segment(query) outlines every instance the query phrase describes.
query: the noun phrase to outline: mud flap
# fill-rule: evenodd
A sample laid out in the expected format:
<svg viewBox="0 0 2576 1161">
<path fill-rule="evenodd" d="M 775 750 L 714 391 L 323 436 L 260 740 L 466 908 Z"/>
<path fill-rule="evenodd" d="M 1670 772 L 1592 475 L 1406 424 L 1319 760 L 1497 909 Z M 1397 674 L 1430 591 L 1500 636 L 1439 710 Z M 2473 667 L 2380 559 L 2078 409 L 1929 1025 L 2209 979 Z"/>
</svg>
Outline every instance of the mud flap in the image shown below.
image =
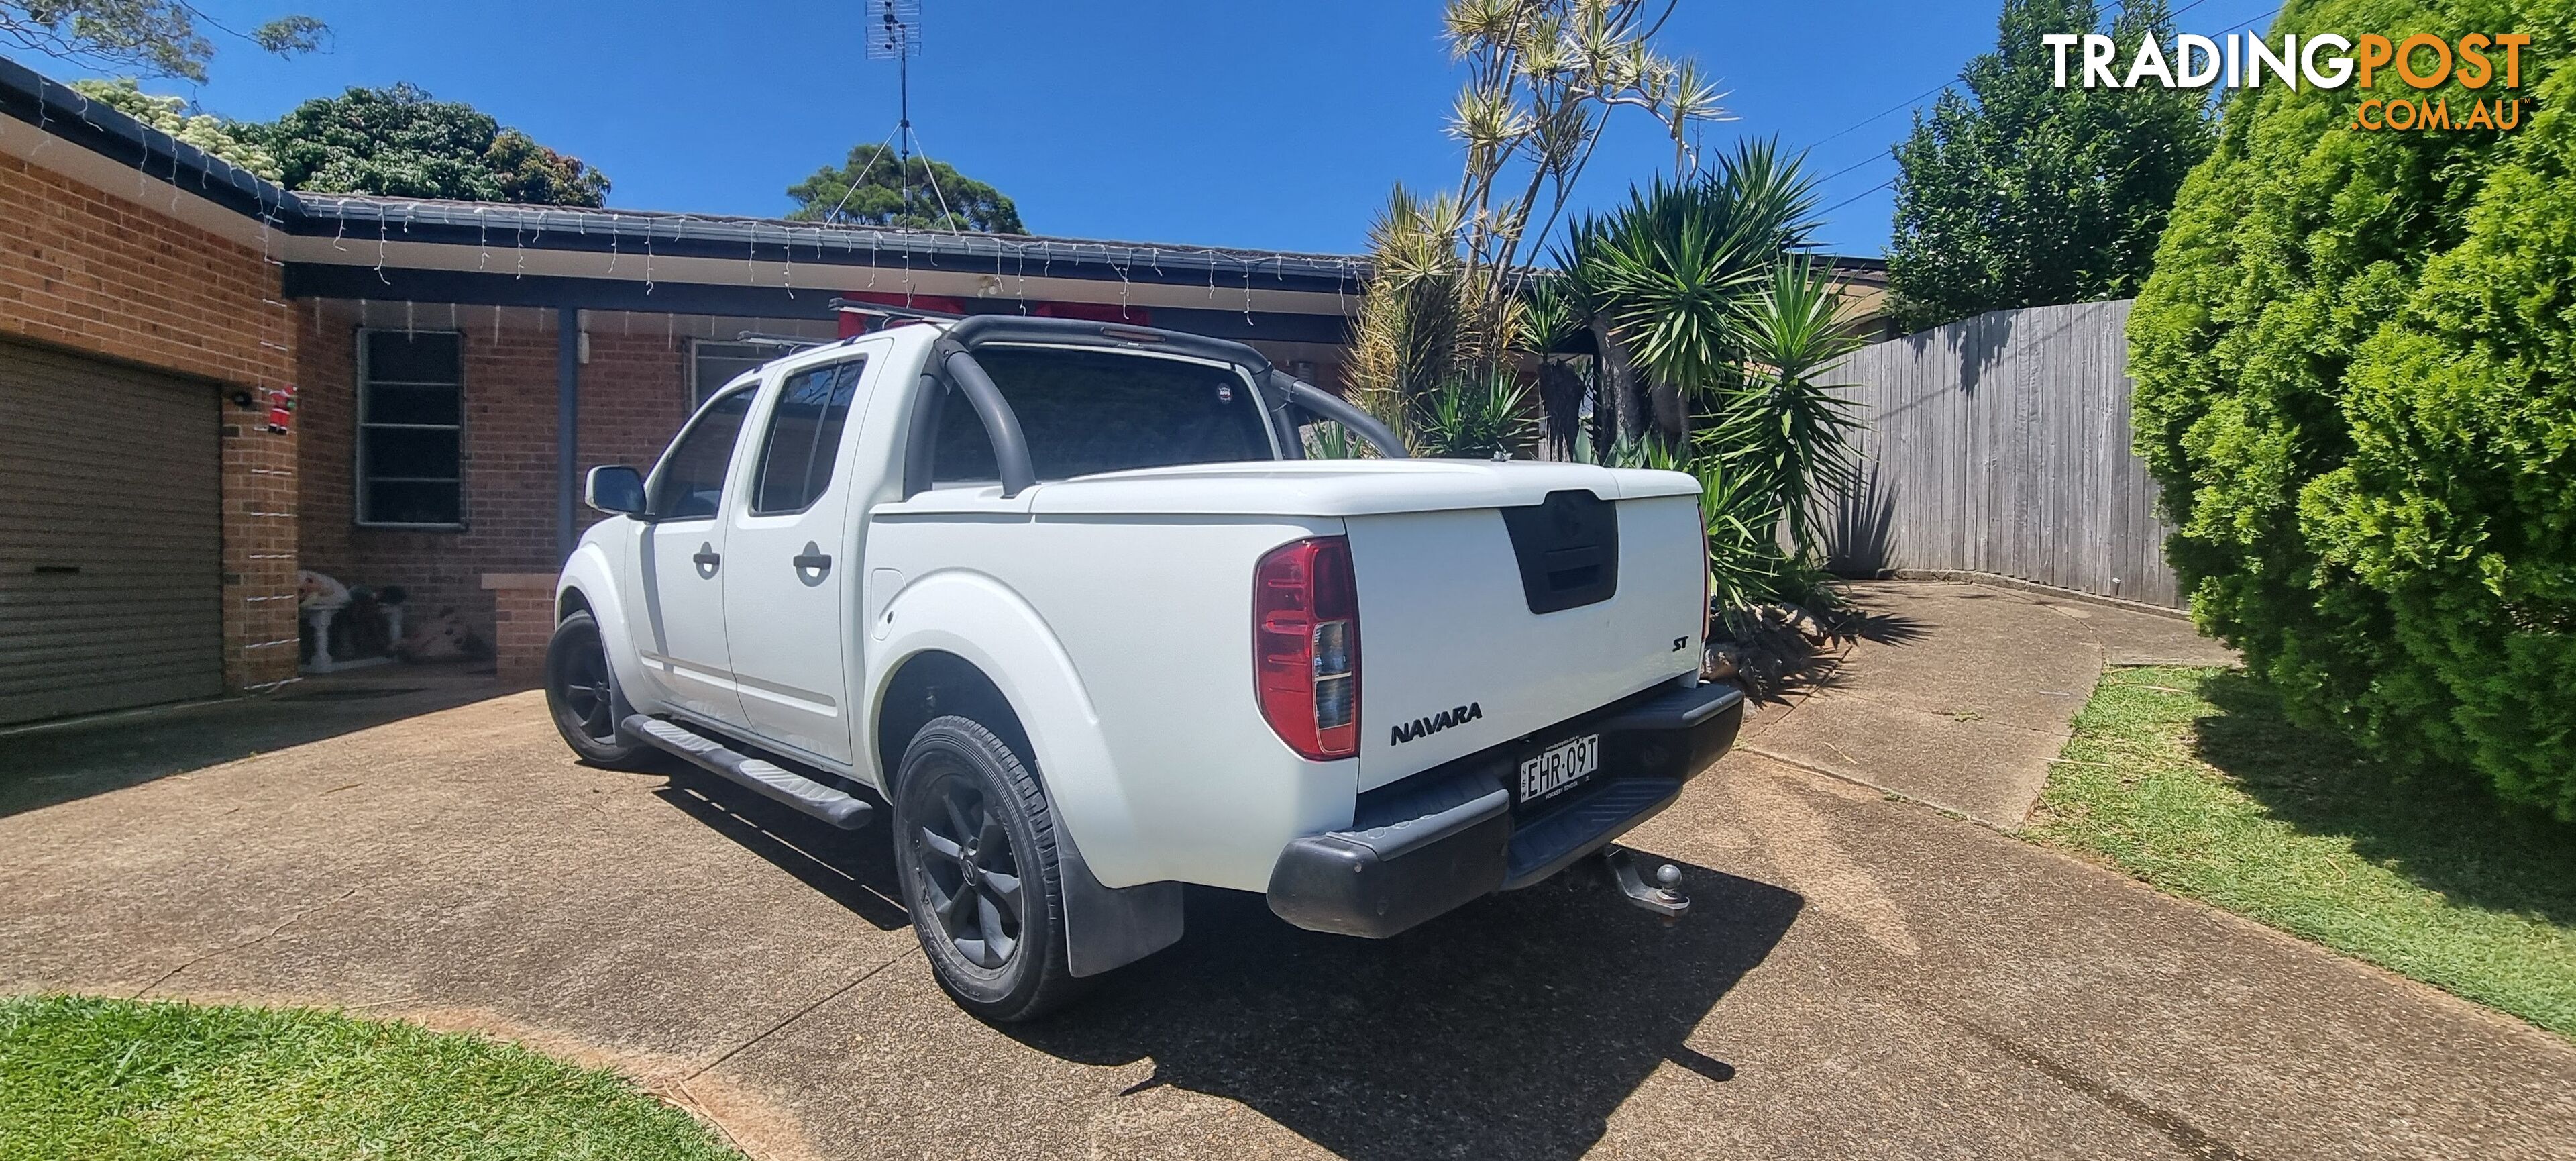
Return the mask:
<svg viewBox="0 0 2576 1161">
<path fill-rule="evenodd" d="M 1091 874 L 1075 841 L 1057 813 L 1056 842 L 1060 886 L 1066 910 L 1068 968 L 1074 977 L 1095 976 L 1139 960 L 1178 941 L 1184 933 L 1183 891 L 1180 883 L 1165 881 L 1124 888 L 1107 888 Z"/>
</svg>

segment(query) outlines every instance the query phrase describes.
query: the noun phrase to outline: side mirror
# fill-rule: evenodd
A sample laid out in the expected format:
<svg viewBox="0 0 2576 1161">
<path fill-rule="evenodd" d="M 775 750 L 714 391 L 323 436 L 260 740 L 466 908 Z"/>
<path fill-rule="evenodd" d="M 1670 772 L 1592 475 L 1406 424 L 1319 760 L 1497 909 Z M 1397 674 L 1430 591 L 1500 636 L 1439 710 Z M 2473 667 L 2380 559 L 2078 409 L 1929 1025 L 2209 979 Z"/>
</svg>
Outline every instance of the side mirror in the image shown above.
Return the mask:
<svg viewBox="0 0 2576 1161">
<path fill-rule="evenodd" d="M 585 500 L 588 506 L 605 513 L 640 517 L 645 512 L 646 502 L 643 478 L 636 469 L 623 465 L 601 465 L 591 469 L 586 477 Z"/>
</svg>

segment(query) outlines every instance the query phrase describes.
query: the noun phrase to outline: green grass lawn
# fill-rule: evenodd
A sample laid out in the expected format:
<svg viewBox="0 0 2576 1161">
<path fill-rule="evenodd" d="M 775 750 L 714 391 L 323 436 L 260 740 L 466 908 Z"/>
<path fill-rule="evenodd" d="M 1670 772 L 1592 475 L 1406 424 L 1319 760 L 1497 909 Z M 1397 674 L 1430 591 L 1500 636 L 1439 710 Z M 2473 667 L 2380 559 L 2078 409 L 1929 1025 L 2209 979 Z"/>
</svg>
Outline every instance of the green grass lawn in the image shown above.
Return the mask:
<svg viewBox="0 0 2576 1161">
<path fill-rule="evenodd" d="M 2162 889 L 2206 902 L 2348 953 L 2576 1039 L 2576 827 L 2506 808 L 2465 780 L 2432 775 L 2401 777 L 2368 762 L 2337 740 L 2288 724 L 2271 692 L 2232 669 L 2144 668 L 2110 670 L 2081 713 L 2025 835 L 2101 860 Z"/>
<path fill-rule="evenodd" d="M 525 1048 L 477 1036 L 434 1033 L 409 1024 L 360 1020 L 325 1012 L 57 996 L 0 997 L 0 1157 L 83 1161 L 376 1158 L 742 1161 L 715 1132 L 610 1072 L 565 1064 Z"/>
</svg>

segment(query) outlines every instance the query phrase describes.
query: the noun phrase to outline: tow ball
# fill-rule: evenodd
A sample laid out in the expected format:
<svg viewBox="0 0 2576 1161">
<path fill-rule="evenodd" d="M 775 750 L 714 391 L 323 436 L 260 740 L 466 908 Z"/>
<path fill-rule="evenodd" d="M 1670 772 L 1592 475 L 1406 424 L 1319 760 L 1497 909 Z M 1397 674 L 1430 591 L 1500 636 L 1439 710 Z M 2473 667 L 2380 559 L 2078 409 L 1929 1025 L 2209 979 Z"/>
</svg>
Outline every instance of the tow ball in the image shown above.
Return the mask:
<svg viewBox="0 0 2576 1161">
<path fill-rule="evenodd" d="M 1619 891 L 1633 904 L 1657 915 L 1667 925 L 1673 924 L 1690 909 L 1689 898 L 1674 888 L 1680 878 L 1680 868 L 1670 863 L 1659 864 L 1652 873 L 1654 883 L 1650 886 L 1640 874 L 1633 852 L 1615 845 L 1603 848 L 1602 859 Z"/>
</svg>

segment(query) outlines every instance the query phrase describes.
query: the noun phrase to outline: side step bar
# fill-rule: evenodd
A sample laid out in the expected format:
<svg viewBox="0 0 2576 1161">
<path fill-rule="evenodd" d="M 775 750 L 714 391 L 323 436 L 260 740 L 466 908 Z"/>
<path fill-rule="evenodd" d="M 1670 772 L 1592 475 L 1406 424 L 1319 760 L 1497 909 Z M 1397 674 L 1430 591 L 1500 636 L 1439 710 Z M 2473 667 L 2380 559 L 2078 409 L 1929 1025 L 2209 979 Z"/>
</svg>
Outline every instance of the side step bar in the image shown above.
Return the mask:
<svg viewBox="0 0 2576 1161">
<path fill-rule="evenodd" d="M 874 814 L 871 804 L 837 789 L 799 775 L 765 760 L 747 757 L 674 723 L 635 713 L 621 722 L 621 732 L 795 810 L 848 831 L 865 826 Z"/>
</svg>

